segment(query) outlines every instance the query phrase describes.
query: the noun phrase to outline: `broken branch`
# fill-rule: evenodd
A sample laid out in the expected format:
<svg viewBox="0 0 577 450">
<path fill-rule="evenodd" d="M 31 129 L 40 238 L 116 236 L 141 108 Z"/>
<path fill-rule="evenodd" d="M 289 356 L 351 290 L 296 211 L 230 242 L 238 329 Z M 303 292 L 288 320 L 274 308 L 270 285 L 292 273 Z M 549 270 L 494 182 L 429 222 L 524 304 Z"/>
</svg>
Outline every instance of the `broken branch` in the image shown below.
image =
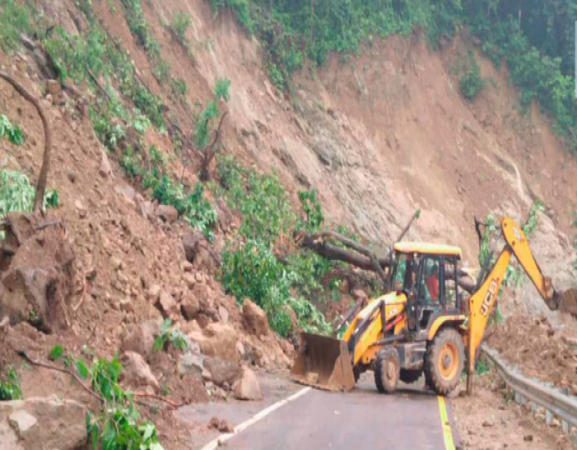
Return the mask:
<svg viewBox="0 0 577 450">
<path fill-rule="evenodd" d="M 33 212 L 39 212 L 42 208 L 50 163 L 51 143 L 51 132 L 48 120 L 43 109 L 37 99 L 32 96 L 27 89 L 15 80 L 7 73 L 0 71 L 0 77 L 6 81 L 25 99 L 35 107 L 41 119 L 43 125 L 45 137 L 45 144 L 42 164 L 36 187 L 36 190 L 33 207 Z"/>
</svg>

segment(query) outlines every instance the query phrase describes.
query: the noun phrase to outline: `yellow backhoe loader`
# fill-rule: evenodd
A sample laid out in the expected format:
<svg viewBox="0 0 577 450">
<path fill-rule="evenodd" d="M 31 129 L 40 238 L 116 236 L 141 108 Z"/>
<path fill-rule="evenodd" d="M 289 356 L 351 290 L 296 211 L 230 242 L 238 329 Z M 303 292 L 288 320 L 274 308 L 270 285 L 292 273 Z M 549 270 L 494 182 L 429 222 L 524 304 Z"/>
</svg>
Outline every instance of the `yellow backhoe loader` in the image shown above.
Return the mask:
<svg viewBox="0 0 577 450">
<path fill-rule="evenodd" d="M 342 339 L 302 333 L 302 344 L 291 372 L 291 378 L 301 383 L 325 389 L 347 391 L 352 389 L 361 373 L 369 369 L 374 370 L 375 382 L 379 392 L 392 393 L 400 380 L 406 383 L 414 382 L 424 373 L 427 385 L 440 395 L 446 395 L 457 387 L 467 360 L 467 389 L 471 392 L 475 358 L 481 343 L 489 316 L 493 308 L 513 253 L 551 310 L 563 309 L 577 315 L 577 290 L 571 289 L 561 294 L 554 290 L 550 279 L 544 276 L 533 256 L 526 237 L 522 230 L 512 219 L 505 217 L 500 222 L 505 245 L 490 270 L 487 266 L 480 272 L 475 289 L 468 300 L 462 300 L 459 290 L 457 264 L 462 252 L 458 247 L 416 243 L 398 243 L 394 246 L 395 256 L 390 275 L 390 293 L 369 302 L 352 320 Z"/>
</svg>

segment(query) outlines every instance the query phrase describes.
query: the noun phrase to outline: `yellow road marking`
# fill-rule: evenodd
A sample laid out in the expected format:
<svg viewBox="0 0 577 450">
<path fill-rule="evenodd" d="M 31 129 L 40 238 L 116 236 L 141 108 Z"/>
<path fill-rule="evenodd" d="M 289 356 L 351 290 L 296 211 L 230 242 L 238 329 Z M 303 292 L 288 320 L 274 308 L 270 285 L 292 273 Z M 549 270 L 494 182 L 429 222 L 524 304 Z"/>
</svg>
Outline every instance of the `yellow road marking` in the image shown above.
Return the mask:
<svg viewBox="0 0 577 450">
<path fill-rule="evenodd" d="M 455 450 L 455 444 L 454 446 L 453 436 L 450 423 L 448 417 L 445 400 L 443 396 L 438 396 L 439 408 L 441 418 L 444 440 L 446 450 Z"/>
</svg>

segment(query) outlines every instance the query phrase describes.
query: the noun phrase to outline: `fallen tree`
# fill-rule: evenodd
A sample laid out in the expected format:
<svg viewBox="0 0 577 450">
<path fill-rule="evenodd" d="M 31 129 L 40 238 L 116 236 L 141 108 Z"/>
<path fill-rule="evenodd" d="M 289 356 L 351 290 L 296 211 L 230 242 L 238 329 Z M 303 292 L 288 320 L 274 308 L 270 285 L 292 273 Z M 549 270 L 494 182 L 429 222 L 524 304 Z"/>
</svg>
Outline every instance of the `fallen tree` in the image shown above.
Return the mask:
<svg viewBox="0 0 577 450">
<path fill-rule="evenodd" d="M 300 241 L 301 245 L 313 251 L 323 257 L 330 260 L 345 262 L 360 269 L 376 273 L 382 281 L 385 290 L 388 290 L 389 282 L 390 267 L 392 263 L 392 246 L 388 246 L 385 256 L 379 255 L 371 249 L 336 232 L 332 231 L 324 231 L 322 232 L 300 235 Z M 457 273 L 457 285 L 470 294 L 475 290 L 476 283 L 470 275 L 459 267 Z M 402 240 L 415 220 L 419 217 L 421 211 L 417 211 L 403 230 L 396 242 Z M 454 274 L 447 274 L 448 279 L 454 279 Z"/>
</svg>

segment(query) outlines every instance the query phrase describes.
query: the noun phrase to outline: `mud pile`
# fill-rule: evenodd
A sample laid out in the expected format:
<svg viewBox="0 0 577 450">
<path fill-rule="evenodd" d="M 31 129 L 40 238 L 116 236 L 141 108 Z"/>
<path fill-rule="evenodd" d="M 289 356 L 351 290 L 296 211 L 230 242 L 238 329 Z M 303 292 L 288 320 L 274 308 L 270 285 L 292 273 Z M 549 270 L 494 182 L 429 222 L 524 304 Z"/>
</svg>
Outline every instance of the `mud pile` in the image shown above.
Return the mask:
<svg viewBox="0 0 577 450">
<path fill-rule="evenodd" d="M 519 367 L 525 375 L 562 387 L 568 387 L 572 395 L 577 395 L 577 324 L 568 315 L 563 326 L 554 328 L 545 317 L 532 317 L 520 315 L 512 315 L 502 324 L 488 330 L 488 345 L 498 350 L 503 357 L 510 363 Z"/>
</svg>

